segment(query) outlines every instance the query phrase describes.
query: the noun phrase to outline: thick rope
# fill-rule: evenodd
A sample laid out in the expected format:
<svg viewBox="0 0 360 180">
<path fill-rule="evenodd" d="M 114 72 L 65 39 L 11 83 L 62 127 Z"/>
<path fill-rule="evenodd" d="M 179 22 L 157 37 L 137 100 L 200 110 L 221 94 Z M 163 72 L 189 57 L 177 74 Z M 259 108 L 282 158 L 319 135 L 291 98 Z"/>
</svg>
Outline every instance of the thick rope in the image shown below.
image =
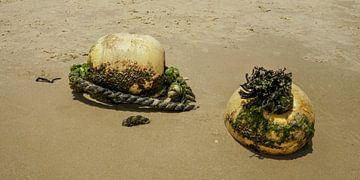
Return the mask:
<svg viewBox="0 0 360 180">
<path fill-rule="evenodd" d="M 113 91 L 109 89 L 101 87 L 81 78 L 81 72 L 72 70 L 69 75 L 69 79 L 71 88 L 75 91 L 80 93 L 84 92 L 89 94 L 92 97 L 96 99 L 99 98 L 102 100 L 116 104 L 135 104 L 163 110 L 168 111 L 189 111 L 197 107 L 193 104 L 189 104 L 189 102 L 195 102 L 195 98 L 194 95 L 189 87 L 185 89 L 186 93 L 186 98 L 188 98 L 185 103 L 173 102 L 166 100 L 159 99 L 150 97 L 145 97 L 128 94 L 120 92 Z"/>
</svg>

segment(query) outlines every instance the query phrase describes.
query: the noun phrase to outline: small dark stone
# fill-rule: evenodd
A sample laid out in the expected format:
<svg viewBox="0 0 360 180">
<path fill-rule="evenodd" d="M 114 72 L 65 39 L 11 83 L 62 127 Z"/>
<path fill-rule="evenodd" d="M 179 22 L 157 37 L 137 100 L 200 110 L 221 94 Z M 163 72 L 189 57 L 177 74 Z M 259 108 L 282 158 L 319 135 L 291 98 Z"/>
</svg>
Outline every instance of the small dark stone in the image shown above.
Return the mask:
<svg viewBox="0 0 360 180">
<path fill-rule="evenodd" d="M 124 120 L 123 119 L 122 126 L 125 126 L 130 127 L 139 125 L 146 124 L 150 123 L 150 120 L 149 119 L 145 117 L 140 115 L 135 115 L 137 116 L 131 116 Z"/>
</svg>

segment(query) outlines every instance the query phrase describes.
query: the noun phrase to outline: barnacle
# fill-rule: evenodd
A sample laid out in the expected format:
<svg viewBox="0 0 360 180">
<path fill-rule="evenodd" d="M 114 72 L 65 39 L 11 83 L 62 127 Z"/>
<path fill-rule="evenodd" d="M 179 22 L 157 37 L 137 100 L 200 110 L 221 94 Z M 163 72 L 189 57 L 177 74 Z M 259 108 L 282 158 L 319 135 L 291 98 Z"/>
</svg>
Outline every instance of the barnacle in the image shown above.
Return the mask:
<svg viewBox="0 0 360 180">
<path fill-rule="evenodd" d="M 161 45 L 157 40 L 150 36 L 146 35 L 119 33 L 112 34 L 101 37 L 91 48 L 89 54 L 88 63 L 91 67 L 91 73 L 95 75 L 90 79 L 95 83 L 115 90 L 127 92 L 134 94 L 139 94 L 154 89 L 158 85 L 165 68 L 165 52 Z"/>
</svg>

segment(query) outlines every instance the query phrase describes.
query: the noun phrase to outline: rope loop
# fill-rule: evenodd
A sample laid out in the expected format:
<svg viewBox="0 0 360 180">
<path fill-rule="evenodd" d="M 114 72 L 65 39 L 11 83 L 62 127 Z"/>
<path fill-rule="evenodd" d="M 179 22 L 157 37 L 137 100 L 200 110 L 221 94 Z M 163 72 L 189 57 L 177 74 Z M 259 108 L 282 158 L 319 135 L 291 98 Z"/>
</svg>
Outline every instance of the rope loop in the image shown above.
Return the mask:
<svg viewBox="0 0 360 180">
<path fill-rule="evenodd" d="M 90 65 L 86 64 L 81 64 L 73 65 L 69 74 L 69 83 L 74 92 L 81 93 L 85 93 L 89 94 L 92 98 L 97 99 L 116 104 L 134 104 L 162 110 L 167 111 L 188 111 L 192 110 L 196 108 L 195 104 L 195 96 L 191 89 L 187 84 L 182 76 L 179 74 L 177 69 L 172 67 L 166 67 L 163 79 L 164 79 L 164 88 L 160 91 L 167 90 L 166 94 L 160 97 L 152 96 L 151 95 L 145 96 L 134 95 L 118 91 L 114 91 L 110 89 L 102 87 L 91 82 L 86 78 L 90 73 Z"/>
</svg>

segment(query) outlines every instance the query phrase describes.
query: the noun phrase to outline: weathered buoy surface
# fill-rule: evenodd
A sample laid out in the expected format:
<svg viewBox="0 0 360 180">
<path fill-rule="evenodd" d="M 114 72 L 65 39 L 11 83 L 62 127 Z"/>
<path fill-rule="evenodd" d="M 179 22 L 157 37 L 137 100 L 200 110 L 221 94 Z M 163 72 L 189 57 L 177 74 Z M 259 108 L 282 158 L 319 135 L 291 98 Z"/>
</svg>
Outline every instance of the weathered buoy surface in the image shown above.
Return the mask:
<svg viewBox="0 0 360 180">
<path fill-rule="evenodd" d="M 164 73 L 165 65 L 165 52 L 160 43 L 154 38 L 148 35 L 144 35 L 123 33 L 116 33 L 101 37 L 90 50 L 89 54 L 88 63 L 91 67 L 93 76 L 91 80 L 95 83 L 111 89 L 134 94 L 138 94 L 155 88 L 159 85 L 160 77 Z"/>
<path fill-rule="evenodd" d="M 284 70 L 275 71 L 269 71 L 262 68 L 255 68 L 251 77 L 247 77 L 247 83 L 243 84 L 240 88 L 236 90 L 230 98 L 225 111 L 225 125 L 230 134 L 239 142 L 244 145 L 257 151 L 268 154 L 275 155 L 290 154 L 295 152 L 311 141 L 314 134 L 314 129 L 315 117 L 313 112 L 311 103 L 307 95 L 297 86 L 291 82 L 291 73 L 285 75 Z"/>
</svg>

